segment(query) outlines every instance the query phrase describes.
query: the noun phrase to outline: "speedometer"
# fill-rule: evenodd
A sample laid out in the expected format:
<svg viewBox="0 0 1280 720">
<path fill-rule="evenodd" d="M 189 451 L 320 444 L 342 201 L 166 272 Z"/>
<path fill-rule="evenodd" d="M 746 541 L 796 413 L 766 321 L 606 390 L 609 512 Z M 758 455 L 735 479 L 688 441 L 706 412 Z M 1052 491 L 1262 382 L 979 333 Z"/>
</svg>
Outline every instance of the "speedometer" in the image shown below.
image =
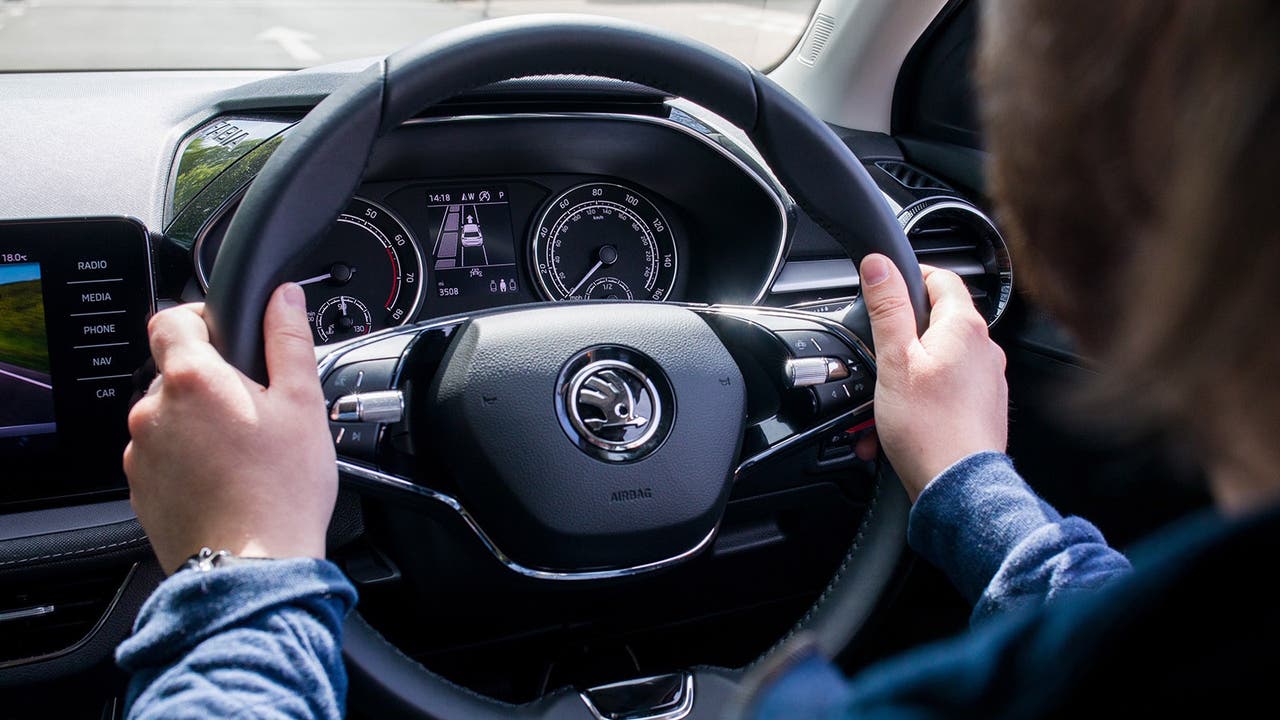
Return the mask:
<svg viewBox="0 0 1280 720">
<path fill-rule="evenodd" d="M 678 270 L 677 248 L 670 225 L 653 203 L 637 190 L 613 183 L 590 183 L 571 188 L 550 201 L 533 231 L 531 254 L 535 277 L 544 296 L 551 300 L 609 299 L 659 301 L 667 299 L 675 283 Z"/>
</svg>

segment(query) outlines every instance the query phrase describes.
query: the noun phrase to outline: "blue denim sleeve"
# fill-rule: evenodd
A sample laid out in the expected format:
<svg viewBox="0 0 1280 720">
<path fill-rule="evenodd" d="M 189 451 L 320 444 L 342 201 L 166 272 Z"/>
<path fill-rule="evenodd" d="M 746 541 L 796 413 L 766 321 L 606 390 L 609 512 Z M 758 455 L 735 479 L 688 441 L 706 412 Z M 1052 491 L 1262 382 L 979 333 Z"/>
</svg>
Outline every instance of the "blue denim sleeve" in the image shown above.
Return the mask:
<svg viewBox="0 0 1280 720">
<path fill-rule="evenodd" d="M 134 634 L 117 648 L 117 663 L 131 675 L 126 712 L 129 718 L 341 718 L 345 707 L 346 677 L 341 654 L 341 628 L 344 617 L 356 602 L 355 589 L 336 566 L 325 560 L 289 559 L 243 563 L 206 572 L 182 571 L 165 580 L 144 605 L 135 624 Z"/>
<path fill-rule="evenodd" d="M 908 542 L 920 554 L 942 570 L 974 607 L 970 621 L 974 622 L 1024 606 L 1043 604 L 1075 591 L 1093 589 L 1132 569 L 1126 557 L 1109 547 L 1098 529 L 1079 517 L 1064 517 L 1030 490 L 1005 454 L 990 452 L 968 456 L 943 472 L 924 489 L 911 511 L 908 530 Z"/>
<path fill-rule="evenodd" d="M 943 571 L 974 606 L 972 622 L 996 615 L 1012 615 L 1017 608 L 1048 603 L 1074 591 L 1095 588 L 1132 570 L 1128 559 L 1108 546 L 1098 529 L 1083 519 L 1061 515 L 1027 486 L 1004 454 L 988 452 L 968 456 L 944 471 L 926 487 L 911 510 L 907 538 L 913 548 Z M 1019 650 L 1011 638 L 1016 626 L 989 628 L 996 631 L 918 651 L 907 661 L 889 662 L 870 671 L 851 684 L 810 642 L 781 657 L 777 667 L 765 668 L 745 704 L 747 717 L 759 720 L 794 718 L 925 718 L 946 716 L 978 697 L 967 697 L 965 688 L 979 688 L 997 674 L 1004 655 Z"/>
</svg>

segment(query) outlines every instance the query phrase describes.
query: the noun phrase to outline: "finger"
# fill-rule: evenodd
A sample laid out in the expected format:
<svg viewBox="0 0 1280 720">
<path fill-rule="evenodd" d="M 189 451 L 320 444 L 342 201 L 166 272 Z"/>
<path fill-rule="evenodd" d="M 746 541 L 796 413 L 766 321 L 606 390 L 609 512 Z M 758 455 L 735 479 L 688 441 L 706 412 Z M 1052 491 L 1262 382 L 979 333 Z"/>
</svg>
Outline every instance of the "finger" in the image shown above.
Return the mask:
<svg viewBox="0 0 1280 720">
<path fill-rule="evenodd" d="M 980 317 L 977 311 L 968 288 L 960 277 L 952 271 L 931 268 L 923 274 L 931 303 L 931 327 L 958 318 L 967 320 Z"/>
<path fill-rule="evenodd" d="M 869 315 L 877 355 L 885 354 L 902 357 L 914 343 L 918 342 L 914 313 L 905 282 L 900 272 L 887 257 L 879 254 L 871 254 L 864 258 L 860 267 L 862 293 Z"/>
<path fill-rule="evenodd" d="M 194 309 L 187 305 L 183 305 L 162 311 L 153 316 L 148 325 L 148 331 L 151 350 L 158 372 L 164 372 L 167 363 L 175 354 L 209 346 L 208 328 L 202 316 L 202 309 Z"/>
<path fill-rule="evenodd" d="M 265 352 L 269 381 L 268 386 L 272 389 L 280 388 L 291 391 L 317 392 L 319 387 L 312 334 L 307 319 L 304 294 L 301 287 L 293 283 L 285 283 L 274 292 L 268 304 L 264 317 L 264 330 Z"/>
</svg>

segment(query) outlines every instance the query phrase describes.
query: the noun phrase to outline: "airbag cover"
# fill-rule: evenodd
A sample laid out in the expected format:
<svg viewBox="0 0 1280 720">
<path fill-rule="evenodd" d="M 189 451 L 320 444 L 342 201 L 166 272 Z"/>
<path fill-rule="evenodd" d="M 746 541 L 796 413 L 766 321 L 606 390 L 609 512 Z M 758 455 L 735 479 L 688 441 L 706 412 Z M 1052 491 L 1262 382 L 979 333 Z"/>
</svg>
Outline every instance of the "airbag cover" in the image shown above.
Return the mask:
<svg viewBox="0 0 1280 720">
<path fill-rule="evenodd" d="M 741 372 L 721 341 L 698 314 L 680 307 L 657 304 L 612 302 L 592 304 L 549 305 L 477 318 L 458 333 L 431 388 L 429 429 L 435 457 L 443 458 L 458 485 L 460 500 L 504 553 L 520 564 L 536 569 L 569 572 L 622 568 L 658 562 L 690 551 L 715 530 L 725 506 L 744 428 L 745 396 Z M 632 462 L 608 462 L 582 450 L 567 436 L 557 415 L 558 381 L 566 362 L 586 349 L 604 344 L 634 350 L 654 361 L 668 380 L 675 399 L 670 433 L 657 449 Z"/>
</svg>

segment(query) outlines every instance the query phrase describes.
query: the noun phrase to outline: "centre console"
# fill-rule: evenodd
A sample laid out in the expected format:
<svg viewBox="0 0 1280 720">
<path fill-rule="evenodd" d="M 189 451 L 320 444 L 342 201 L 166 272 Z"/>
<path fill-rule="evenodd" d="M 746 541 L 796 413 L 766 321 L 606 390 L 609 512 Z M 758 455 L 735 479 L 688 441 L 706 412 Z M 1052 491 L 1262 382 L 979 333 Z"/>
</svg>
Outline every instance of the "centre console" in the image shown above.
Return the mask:
<svg viewBox="0 0 1280 720">
<path fill-rule="evenodd" d="M 0 222 L 0 469 L 0 507 L 53 502 L 73 496 L 122 490 L 125 485 L 120 456 L 128 440 L 127 415 L 135 387 L 134 374 L 149 358 L 146 325 L 155 308 L 148 235 L 141 223 L 123 218 L 79 219 Z"/>
</svg>

